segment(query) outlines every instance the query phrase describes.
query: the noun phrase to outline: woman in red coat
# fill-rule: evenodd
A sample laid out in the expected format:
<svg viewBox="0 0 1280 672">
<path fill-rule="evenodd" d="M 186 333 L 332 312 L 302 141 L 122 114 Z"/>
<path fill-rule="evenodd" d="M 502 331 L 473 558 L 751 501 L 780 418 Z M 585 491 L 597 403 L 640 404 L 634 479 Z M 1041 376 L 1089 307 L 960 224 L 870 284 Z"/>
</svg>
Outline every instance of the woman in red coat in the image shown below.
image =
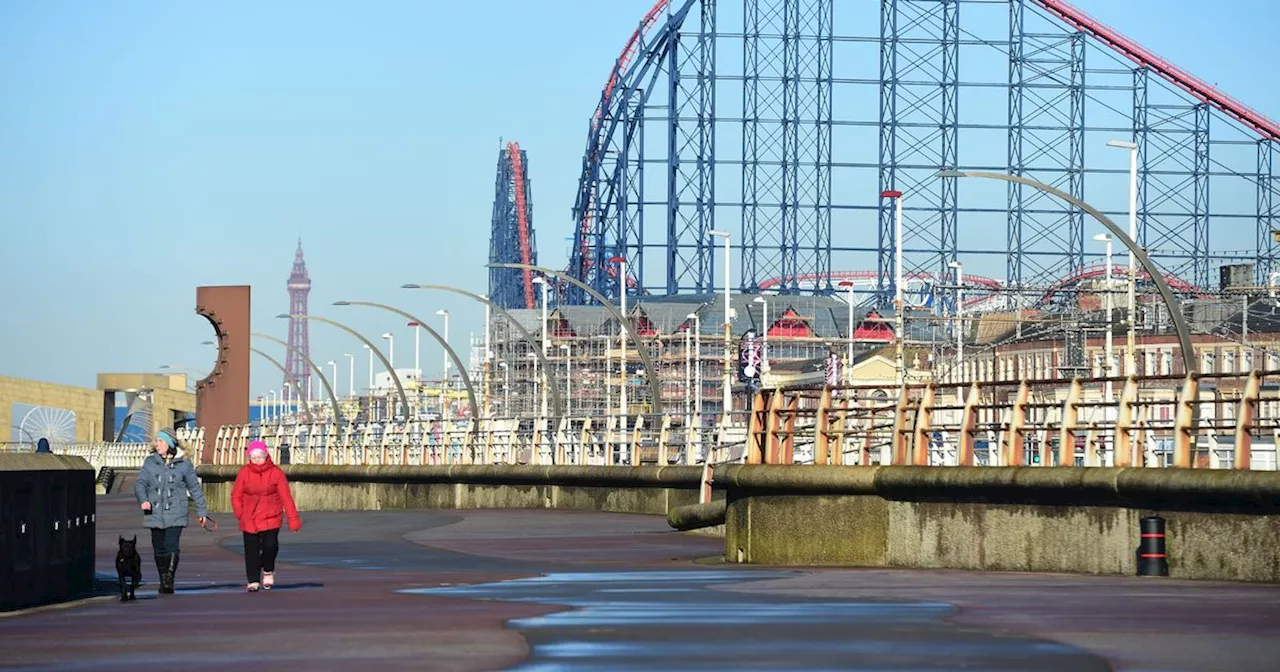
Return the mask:
<svg viewBox="0 0 1280 672">
<path fill-rule="evenodd" d="M 275 560 L 278 552 L 278 537 L 283 517 L 287 514 L 289 529 L 294 532 L 300 530 L 302 525 L 284 473 L 271 461 L 266 444 L 261 441 L 252 441 L 246 450 L 249 461 L 238 473 L 231 496 L 233 510 L 243 534 L 248 591 L 255 592 L 262 588 L 270 590 L 274 583 Z"/>
</svg>

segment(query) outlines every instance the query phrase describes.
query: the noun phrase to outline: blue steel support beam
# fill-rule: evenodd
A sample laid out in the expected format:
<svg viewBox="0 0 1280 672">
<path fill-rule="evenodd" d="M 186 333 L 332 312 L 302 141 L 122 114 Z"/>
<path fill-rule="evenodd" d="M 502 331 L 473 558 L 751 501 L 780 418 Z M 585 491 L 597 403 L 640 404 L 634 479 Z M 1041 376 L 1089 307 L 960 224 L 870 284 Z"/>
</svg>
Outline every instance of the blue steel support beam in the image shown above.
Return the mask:
<svg viewBox="0 0 1280 672">
<path fill-rule="evenodd" d="M 939 84 L 941 91 L 941 170 L 953 170 L 958 168 L 958 135 L 959 43 L 959 0 L 942 0 L 942 76 Z M 946 277 L 949 272 L 949 263 L 958 260 L 958 209 L 957 180 L 944 180 L 941 185 L 940 238 L 942 254 L 935 272 L 939 278 Z"/>
<path fill-rule="evenodd" d="M 1137 211 L 1137 242 L 1142 248 L 1147 248 L 1149 226 L 1148 217 L 1149 209 L 1148 198 L 1149 154 L 1148 149 L 1150 130 L 1149 121 L 1148 92 L 1150 72 L 1147 68 L 1136 68 L 1133 72 L 1133 141 L 1138 147 Z"/>
<path fill-rule="evenodd" d="M 897 116 L 898 88 L 897 61 L 899 40 L 897 36 L 898 4 L 896 0 L 881 0 L 880 27 L 879 182 L 880 193 L 899 189 L 897 171 Z M 878 218 L 878 249 L 877 262 L 879 298 L 878 302 L 883 307 L 896 290 L 893 284 L 895 233 L 893 207 L 890 199 L 879 199 Z"/>
<path fill-rule="evenodd" d="M 1011 0 L 1010 5 L 1008 81 L 1008 173 L 1018 177 L 1025 177 L 1024 142 L 1022 133 L 1025 74 L 1024 64 L 1026 47 L 1024 38 L 1025 8 L 1023 0 Z M 1015 289 L 1023 285 L 1024 227 L 1024 201 L 1023 184 L 1011 181 L 1007 187 L 1007 249 L 1006 282 Z"/>
<path fill-rule="evenodd" d="M 1276 210 L 1280 204 L 1280 197 L 1277 193 L 1277 181 L 1274 170 L 1276 142 L 1269 140 L 1259 140 L 1257 144 L 1257 219 L 1256 236 L 1257 256 L 1255 264 L 1255 270 L 1259 284 L 1269 284 L 1271 272 L 1275 271 L 1275 257 L 1278 246 L 1271 232 L 1280 222 L 1280 213 Z"/>
<path fill-rule="evenodd" d="M 1205 102 L 1194 106 L 1193 157 L 1194 165 L 1192 174 L 1193 188 L 1193 246 L 1192 250 L 1194 270 L 1191 281 L 1201 287 L 1210 287 L 1209 258 L 1209 227 L 1210 199 L 1209 182 L 1210 160 L 1209 126 L 1211 117 L 1209 107 Z"/>
</svg>

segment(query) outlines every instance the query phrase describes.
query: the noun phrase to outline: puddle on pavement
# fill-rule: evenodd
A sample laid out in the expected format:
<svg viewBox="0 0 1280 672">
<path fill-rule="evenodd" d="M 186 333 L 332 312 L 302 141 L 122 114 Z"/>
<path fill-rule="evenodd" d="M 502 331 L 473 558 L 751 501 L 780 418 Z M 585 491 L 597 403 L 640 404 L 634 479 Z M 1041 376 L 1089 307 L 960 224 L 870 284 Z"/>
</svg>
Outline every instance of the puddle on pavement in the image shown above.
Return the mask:
<svg viewBox="0 0 1280 672">
<path fill-rule="evenodd" d="M 1111 669 L 1104 661 L 1080 650 L 1058 643 L 955 626 L 944 620 L 956 610 L 943 602 L 817 599 L 716 590 L 716 586 L 795 576 L 793 571 L 687 571 L 560 573 L 503 582 L 402 590 L 411 594 L 569 606 L 568 610 L 509 621 L 508 626 L 521 632 L 530 643 L 530 658 L 511 669 L 527 671 L 690 669 L 792 670 L 797 669 L 890 670 L 897 672 L 936 670 L 1042 670 L 1080 672 Z"/>
</svg>

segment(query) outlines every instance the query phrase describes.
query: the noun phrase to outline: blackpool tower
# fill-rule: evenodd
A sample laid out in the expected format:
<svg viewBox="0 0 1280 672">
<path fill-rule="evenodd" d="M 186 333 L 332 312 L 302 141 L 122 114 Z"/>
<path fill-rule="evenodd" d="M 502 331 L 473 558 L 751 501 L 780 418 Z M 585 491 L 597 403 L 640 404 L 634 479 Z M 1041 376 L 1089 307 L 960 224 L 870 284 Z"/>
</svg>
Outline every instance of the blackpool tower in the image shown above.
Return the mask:
<svg viewBox="0 0 1280 672">
<path fill-rule="evenodd" d="M 309 354 L 308 320 L 301 317 L 308 314 L 308 297 L 311 285 L 305 262 L 300 238 L 299 238 L 291 273 L 287 285 L 290 301 L 288 343 L 289 347 L 286 357 L 286 369 L 288 373 L 284 381 L 286 385 L 291 385 L 290 378 L 297 380 L 302 387 L 293 394 L 295 399 L 305 399 L 311 384 L 311 372 L 308 364 Z"/>
</svg>

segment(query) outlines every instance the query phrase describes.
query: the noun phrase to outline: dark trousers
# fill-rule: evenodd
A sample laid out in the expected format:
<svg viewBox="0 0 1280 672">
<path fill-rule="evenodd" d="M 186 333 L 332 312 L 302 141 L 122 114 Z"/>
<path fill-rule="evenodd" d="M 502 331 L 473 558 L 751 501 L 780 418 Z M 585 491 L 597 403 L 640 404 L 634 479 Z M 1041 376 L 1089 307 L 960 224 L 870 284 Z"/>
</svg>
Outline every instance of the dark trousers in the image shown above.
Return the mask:
<svg viewBox="0 0 1280 672">
<path fill-rule="evenodd" d="M 260 582 L 262 572 L 274 572 L 275 562 L 279 548 L 278 540 L 279 528 L 254 533 L 242 532 L 244 543 L 246 575 L 249 583 Z"/>
<path fill-rule="evenodd" d="M 157 556 L 175 554 L 179 553 L 179 541 L 184 528 L 180 526 L 165 528 L 151 528 L 152 546 L 154 552 Z"/>
</svg>

